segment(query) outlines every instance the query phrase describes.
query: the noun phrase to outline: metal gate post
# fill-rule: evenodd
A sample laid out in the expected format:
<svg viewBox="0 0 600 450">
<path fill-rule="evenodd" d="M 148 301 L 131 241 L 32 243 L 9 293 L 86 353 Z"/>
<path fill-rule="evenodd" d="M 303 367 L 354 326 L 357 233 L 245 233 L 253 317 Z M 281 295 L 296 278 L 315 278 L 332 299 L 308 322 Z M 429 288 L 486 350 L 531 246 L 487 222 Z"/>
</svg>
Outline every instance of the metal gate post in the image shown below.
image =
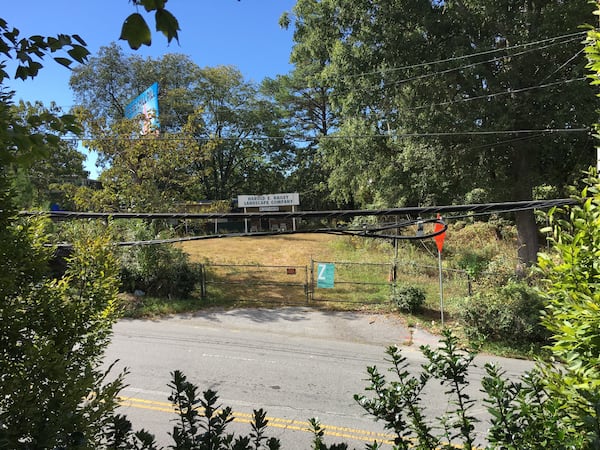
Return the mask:
<svg viewBox="0 0 600 450">
<path fill-rule="evenodd" d="M 205 300 L 207 296 L 206 285 L 205 265 L 201 263 L 200 268 L 200 283 L 201 299 Z"/>
<path fill-rule="evenodd" d="M 304 266 L 305 278 L 305 286 L 304 284 L 306 300 L 307 306 L 310 302 L 310 298 L 309 294 L 310 290 L 309 284 L 308 273 L 308 267 L 306 266 Z"/>
<path fill-rule="evenodd" d="M 310 275 L 310 296 L 312 301 L 314 302 L 314 287 L 315 289 L 314 280 L 314 261 L 311 255 Z"/>
</svg>

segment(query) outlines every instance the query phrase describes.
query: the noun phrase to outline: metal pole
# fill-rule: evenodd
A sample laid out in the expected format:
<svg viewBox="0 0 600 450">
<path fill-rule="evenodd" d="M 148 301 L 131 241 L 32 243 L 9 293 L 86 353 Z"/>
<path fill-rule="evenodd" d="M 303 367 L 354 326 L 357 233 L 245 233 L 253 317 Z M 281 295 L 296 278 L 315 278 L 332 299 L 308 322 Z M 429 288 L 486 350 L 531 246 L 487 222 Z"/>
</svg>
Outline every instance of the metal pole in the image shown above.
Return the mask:
<svg viewBox="0 0 600 450">
<path fill-rule="evenodd" d="M 200 264 L 200 281 L 201 289 L 200 287 L 201 293 L 201 299 L 205 300 L 207 296 L 206 285 L 206 269 L 204 264 Z"/>
<path fill-rule="evenodd" d="M 308 274 L 308 267 L 306 266 L 304 266 L 305 274 L 305 290 L 306 300 L 307 306 L 310 302 L 310 290 Z"/>
<path fill-rule="evenodd" d="M 314 294 L 315 290 L 314 279 L 314 261 L 311 255 L 310 270 L 310 292 L 311 292 L 310 296 L 312 301 L 314 302 Z"/>
<path fill-rule="evenodd" d="M 398 256 L 398 239 L 394 239 L 394 258 L 392 270 L 392 293 L 395 297 L 396 294 L 397 282 L 397 278 Z"/>
<path fill-rule="evenodd" d="M 293 227 L 293 231 L 296 231 L 296 217 L 293 217 L 292 220 Z M 296 210 L 295 211 L 295 207 L 296 206 L 292 205 L 292 212 L 294 213 Z"/>
<path fill-rule="evenodd" d="M 444 314 L 443 293 L 443 282 L 442 267 L 442 263 L 441 252 L 438 251 L 439 274 L 440 299 L 440 306 L 441 322 L 442 328 L 444 325 Z"/>
</svg>

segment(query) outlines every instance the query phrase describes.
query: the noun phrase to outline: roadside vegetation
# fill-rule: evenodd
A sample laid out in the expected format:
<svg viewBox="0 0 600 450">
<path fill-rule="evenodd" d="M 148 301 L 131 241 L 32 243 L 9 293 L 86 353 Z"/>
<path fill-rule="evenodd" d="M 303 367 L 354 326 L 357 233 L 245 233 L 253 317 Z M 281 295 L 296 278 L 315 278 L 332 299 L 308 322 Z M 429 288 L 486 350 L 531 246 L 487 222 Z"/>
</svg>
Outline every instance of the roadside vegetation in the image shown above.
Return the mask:
<svg viewBox="0 0 600 450">
<path fill-rule="evenodd" d="M 152 224 L 84 224 L 57 230 L 45 219 L 19 217 L 16 191 L 26 182 L 22 177 L 37 161 L 46 160 L 51 152 L 64 150 L 58 135 L 81 131 L 74 117 L 51 110 L 30 111 L 24 116 L 12 107 L 13 94 L 0 88 L 0 368 L 0 448 L 24 450 L 43 449 L 158 449 L 151 431 L 134 431 L 126 417 L 118 414 L 118 395 L 127 374 L 99 370 L 121 305 L 119 290 L 147 292 L 161 298 L 176 292 L 190 304 L 196 304 L 193 295 L 194 265 L 185 252 L 177 248 L 155 246 L 117 250 L 112 242 L 130 232 L 136 240 L 164 232 Z M 463 241 L 448 245 L 445 261 L 468 273 L 478 282 L 472 296 L 447 302 L 451 318 L 463 326 L 464 335 L 475 344 L 492 340 L 513 345 L 545 344 L 548 356 L 520 380 L 507 379 L 500 368 L 487 365 L 483 388 L 492 420 L 485 444 L 489 449 L 595 449 L 600 447 L 600 368 L 598 266 L 600 243 L 600 179 L 591 170 L 578 192 L 576 205 L 551 210 L 544 221 L 549 244 L 531 273 L 514 270 L 515 264 L 499 244 L 513 234 L 510 227 L 476 222 L 456 228 L 457 235 L 464 233 Z M 463 349 L 454 326 L 446 327 L 440 349 L 420 348 L 427 360 L 417 375 L 409 373 L 400 349 L 391 346 L 386 352 L 391 377 L 385 377 L 377 367 L 366 368 L 369 377 L 365 395 L 357 394 L 355 400 L 394 434 L 393 449 L 476 448 L 474 429 L 476 406 L 468 393 L 467 375 L 474 353 Z M 201 392 L 181 371 L 173 370 L 169 399 L 179 412 L 172 430 L 173 450 L 280 448 L 279 440 L 266 437 L 267 416 L 261 408 L 255 411 L 248 435 L 234 435 L 226 429 L 232 418 L 230 408 L 220 406 L 216 391 Z M 35 77 L 42 66 L 36 59 L 64 50 L 66 55 L 55 58 L 64 66 L 87 58 L 85 44 L 79 36 L 19 38 L 19 32 L 0 19 L 0 51 L 8 58 L 19 61 L 16 78 Z M 432 319 L 424 311 L 435 308 L 429 287 L 412 285 L 395 292 L 388 304 L 391 310 L 403 309 L 422 322 Z M 428 421 L 422 395 L 428 382 L 444 383 L 450 397 L 446 415 Z M 365 260 L 367 255 L 388 254 L 391 249 L 374 241 L 357 243 L 351 240 L 330 246 L 327 252 L 338 251 L 340 256 Z M 387 31 L 386 22 L 346 38 L 349 48 L 337 48 L 338 66 L 330 67 L 333 72 L 357 65 L 361 59 L 347 65 L 348 51 L 359 48 L 373 30 Z M 156 14 L 157 25 L 170 39 L 177 37 L 177 22 L 160 1 L 135 1 Z M 53 248 L 48 238 L 53 230 L 70 237 L 73 247 L 63 266 L 50 270 Z M 134 48 L 146 42 L 149 29 L 141 14 L 133 13 L 122 30 Z M 585 49 L 594 84 L 600 83 L 600 33 L 592 29 Z M 328 17 L 330 2 L 299 2 L 298 14 L 308 20 L 298 24 L 301 32 L 313 19 Z M 320 424 L 313 418 L 314 450 L 345 449 L 347 444 L 326 444 Z M 343 198 L 348 167 L 340 164 L 331 174 L 332 184 Z M 361 14 L 347 14 L 317 25 L 350 27 Z M 462 24 L 451 7 L 440 17 L 448 27 Z M 105 205 L 120 205 L 124 198 L 113 198 L 110 188 L 97 201 Z M 414 261 L 430 251 L 413 246 L 401 248 Z M 353 135 L 367 124 L 348 121 L 339 130 Z M 569 2 L 572 21 L 585 12 L 581 2 Z M 320 26 L 296 37 L 310 47 Z M 364 185 L 354 186 L 365 203 L 376 199 L 368 189 Z M 530 230 L 526 217 L 516 214 L 519 232 Z M 497 240 L 484 240 L 485 231 L 493 230 Z M 533 262 L 530 255 L 520 253 L 520 263 Z M 358 3 L 352 2 L 347 12 L 361 12 Z M 138 202 L 152 189 L 140 189 Z M 0 62 L 0 81 L 8 76 Z M 332 147 L 334 164 L 341 155 Z M 343 148 L 360 155 L 360 147 Z M 534 147 L 517 147 L 521 155 Z M 455 117 L 449 111 L 439 111 L 443 117 Z M 443 86 L 434 81 L 426 91 Z M 461 2 L 464 10 L 472 7 L 472 2 Z M 355 175 L 369 172 L 355 166 Z M 564 55 L 556 53 L 554 60 L 564 61 Z M 526 16 L 516 27 L 528 24 Z M 393 11 L 380 10 L 384 18 Z M 449 89 L 455 94 L 460 82 Z M 369 448 L 376 449 L 382 445 L 374 442 Z M 415 21 L 422 16 L 413 9 Z M 519 111 L 517 104 L 506 110 Z M 562 156 L 557 140 L 553 144 Z M 442 13 L 433 7 L 431 14 Z"/>
<path fill-rule="evenodd" d="M 383 422 L 394 438 L 394 449 L 475 448 L 479 445 L 474 429 L 479 408 L 486 407 L 492 417 L 486 447 L 492 449 L 509 448 L 592 449 L 599 438 L 598 349 L 596 332 L 598 319 L 592 306 L 598 301 L 595 289 L 597 271 L 593 269 L 600 237 L 600 181 L 592 173 L 576 207 L 552 210 L 548 216 L 550 248 L 540 256 L 538 294 L 544 303 L 543 326 L 550 338 L 548 349 L 550 357 L 518 381 L 507 379 L 501 367 L 488 365 L 481 387 L 486 394 L 483 404 L 475 403 L 468 393 L 468 375 L 475 353 L 465 349 L 451 328 L 444 329 L 440 348 L 421 347 L 426 361 L 417 375 L 409 371 L 401 349 L 393 346 L 385 350 L 388 376 L 376 366 L 367 368 L 368 383 L 363 394 L 357 393 L 354 398 L 370 415 Z M 15 402 L 4 406 L 0 439 L 9 448 L 40 448 L 12 445 L 24 436 L 43 447 L 86 448 L 84 442 L 94 442 L 94 448 L 159 449 L 151 432 L 144 430 L 134 431 L 127 418 L 116 413 L 116 396 L 126 374 L 105 385 L 106 374 L 92 372 L 83 389 L 95 389 L 98 397 L 87 397 L 83 405 L 77 404 L 78 392 L 68 389 L 60 404 L 48 403 L 44 414 L 58 414 L 68 398 L 76 416 L 56 415 L 62 420 L 41 425 L 26 419 L 35 412 L 25 409 L 18 416 L 14 411 L 27 397 L 27 390 L 17 388 L 19 379 L 10 371 L 5 378 L 6 397 Z M 74 318 L 81 307 L 88 318 L 95 314 L 98 328 L 78 336 L 74 331 L 68 334 L 76 339 L 64 345 L 91 345 L 95 352 L 81 354 L 92 364 L 107 343 L 106 334 L 115 318 L 117 276 L 106 271 L 117 266 L 105 238 L 100 238 L 96 230 L 77 246 L 61 284 L 38 282 L 33 289 L 22 289 L 18 277 L 14 286 L 21 295 L 6 294 L 15 312 L 23 302 L 30 303 L 39 296 L 56 298 L 56 302 L 38 304 L 58 309 L 53 316 L 62 319 Z M 277 439 L 268 436 L 268 422 L 265 410 L 255 409 L 248 435 L 230 433 L 227 426 L 233 419 L 231 409 L 220 404 L 217 392 L 210 390 L 202 391 L 179 370 L 174 370 L 168 387 L 172 390 L 169 398 L 178 413 L 171 433 L 174 449 L 276 449 L 281 447 Z M 54 360 L 47 350 L 67 351 L 49 344 L 57 337 L 42 335 L 44 323 L 37 320 L 38 328 L 28 325 L 37 338 L 26 353 L 32 359 L 8 359 L 8 368 L 16 361 L 40 364 L 40 356 L 48 365 L 47 370 L 36 374 L 43 379 L 67 362 L 66 374 L 79 373 L 72 358 L 60 361 L 59 367 L 49 363 Z M 449 407 L 445 416 L 429 419 L 423 393 L 429 383 L 440 382 L 448 387 Z M 8 239 L 27 251 L 27 259 L 35 247 L 37 232 L 32 222 L 27 228 L 31 233 L 19 237 L 20 226 L 5 230 L 20 239 Z M 317 450 L 349 448 L 345 443 L 325 443 L 324 431 L 316 418 L 310 420 L 314 438 L 312 448 Z M 93 303 L 74 301 L 73 295 L 96 299 Z M 37 254 L 36 261 L 43 263 L 43 254 Z M 384 443 L 375 443 L 368 448 L 380 448 Z M 71 272 L 77 267 L 86 267 L 82 272 Z M 21 321 L 31 321 L 31 315 L 21 317 Z M 66 378 L 67 387 L 77 380 Z M 45 404 L 42 396 L 34 405 Z M 5 251 L 15 249 L 5 244 Z M 35 273 L 28 270 L 22 277 Z"/>
</svg>

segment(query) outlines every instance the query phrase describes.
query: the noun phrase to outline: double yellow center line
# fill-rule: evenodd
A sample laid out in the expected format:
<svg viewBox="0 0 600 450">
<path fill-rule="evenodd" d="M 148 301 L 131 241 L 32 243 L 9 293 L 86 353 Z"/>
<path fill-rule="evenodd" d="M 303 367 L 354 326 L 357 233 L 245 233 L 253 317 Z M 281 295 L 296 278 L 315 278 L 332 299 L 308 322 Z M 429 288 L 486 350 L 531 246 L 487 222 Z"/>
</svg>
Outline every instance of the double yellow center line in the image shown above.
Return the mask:
<svg viewBox="0 0 600 450">
<path fill-rule="evenodd" d="M 321 424 L 324 431 L 324 435 L 334 437 L 367 442 L 372 442 L 376 440 L 380 443 L 393 444 L 394 436 L 390 434 L 374 432 L 364 430 Z M 177 409 L 169 402 L 163 402 L 132 397 L 122 397 L 118 397 L 122 406 L 137 408 L 175 414 Z M 278 428 L 310 433 L 310 425 L 308 422 L 274 417 L 266 417 L 269 427 Z M 243 423 L 252 423 L 253 414 L 240 412 L 233 412 L 234 422 Z"/>
</svg>

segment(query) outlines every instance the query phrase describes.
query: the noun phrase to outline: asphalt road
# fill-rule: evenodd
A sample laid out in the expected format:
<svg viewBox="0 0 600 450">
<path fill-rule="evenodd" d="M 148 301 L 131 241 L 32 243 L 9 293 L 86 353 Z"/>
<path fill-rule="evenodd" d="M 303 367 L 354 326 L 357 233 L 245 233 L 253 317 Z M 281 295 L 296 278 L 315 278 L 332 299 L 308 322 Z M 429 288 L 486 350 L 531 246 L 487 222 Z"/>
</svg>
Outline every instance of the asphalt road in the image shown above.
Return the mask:
<svg viewBox="0 0 600 450">
<path fill-rule="evenodd" d="M 176 417 L 168 400 L 170 373 L 177 368 L 203 391 L 209 388 L 218 392 L 222 405 L 232 407 L 236 417 L 229 430 L 250 433 L 248 422 L 253 409 L 264 408 L 270 421 L 267 435 L 280 438 L 284 449 L 309 449 L 312 436 L 307 430 L 308 418 L 317 417 L 326 429 L 325 438 L 328 444 L 343 441 L 356 448 L 364 448 L 365 443 L 390 439 L 381 423 L 374 422 L 353 399 L 354 393 L 364 393 L 367 366 L 377 365 L 383 373 L 387 367 L 384 351 L 389 344 L 400 345 L 415 374 L 425 360 L 418 349 L 423 344 L 437 346 L 438 338 L 418 329 L 410 331 L 392 316 L 342 312 L 326 312 L 305 308 L 288 307 L 276 309 L 215 310 L 157 320 L 122 320 L 114 328 L 114 336 L 107 352 L 107 362 L 119 359 L 116 369 L 128 367 L 127 388 L 121 392 L 124 399 L 122 411 L 128 415 L 136 429 L 144 428 L 154 434 L 161 445 L 166 446 L 172 443 L 169 435 Z M 473 371 L 470 392 L 474 397 L 480 397 L 479 384 L 485 362 L 494 361 L 503 367 L 512 378 L 533 366 L 530 362 L 481 355 L 477 357 Z M 443 386 L 432 386 L 425 394 L 424 401 L 432 418 L 443 414 L 447 407 Z M 486 414 L 483 404 L 478 404 L 473 411 L 483 420 L 477 427 L 483 440 Z"/>
</svg>

